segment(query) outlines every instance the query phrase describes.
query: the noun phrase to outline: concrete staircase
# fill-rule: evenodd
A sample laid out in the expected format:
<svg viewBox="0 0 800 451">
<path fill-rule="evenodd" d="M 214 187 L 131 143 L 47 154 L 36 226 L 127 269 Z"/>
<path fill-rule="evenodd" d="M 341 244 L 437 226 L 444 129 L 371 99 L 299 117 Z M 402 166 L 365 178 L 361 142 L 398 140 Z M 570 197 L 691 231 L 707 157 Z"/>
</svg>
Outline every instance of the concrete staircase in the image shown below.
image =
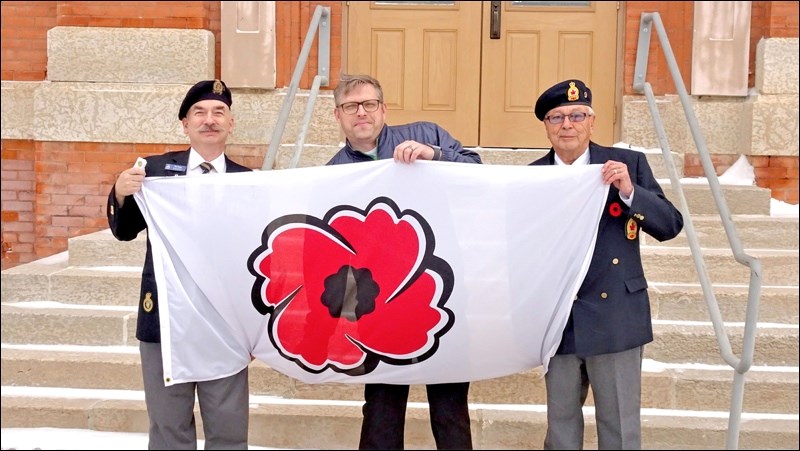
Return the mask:
<svg viewBox="0 0 800 451">
<path fill-rule="evenodd" d="M 70 239 L 68 252 L 2 271 L 2 428 L 58 427 L 146 433 L 147 425 L 135 328 L 140 275 L 144 252 L 144 235 L 129 243 L 117 242 L 107 230 Z M 725 446 L 734 371 L 722 362 L 685 236 L 663 243 L 643 237 L 644 268 L 650 284 L 656 339 L 646 347 L 643 381 L 643 447 L 650 449 L 719 449 Z M 798 218 L 769 218 L 769 192 L 755 187 L 727 186 L 725 190 L 742 243 L 749 253 L 760 258 L 764 268 L 754 368 L 747 374 L 739 448 L 798 449 Z M 356 385 L 302 383 L 274 371 L 259 361 L 251 364 L 251 444 L 279 448 L 356 449 L 361 419 L 362 386 Z M 473 437 L 476 449 L 541 449 L 546 426 L 544 382 L 539 368 L 522 374 L 473 383 L 470 393 Z M 686 193 L 711 280 L 735 352 L 740 354 L 749 271 L 734 261 L 718 216 L 714 215 L 707 189 L 687 184 Z M 423 386 L 413 386 L 406 427 L 406 448 L 433 449 Z M 586 448 L 597 448 L 591 399 L 587 407 Z"/>
</svg>

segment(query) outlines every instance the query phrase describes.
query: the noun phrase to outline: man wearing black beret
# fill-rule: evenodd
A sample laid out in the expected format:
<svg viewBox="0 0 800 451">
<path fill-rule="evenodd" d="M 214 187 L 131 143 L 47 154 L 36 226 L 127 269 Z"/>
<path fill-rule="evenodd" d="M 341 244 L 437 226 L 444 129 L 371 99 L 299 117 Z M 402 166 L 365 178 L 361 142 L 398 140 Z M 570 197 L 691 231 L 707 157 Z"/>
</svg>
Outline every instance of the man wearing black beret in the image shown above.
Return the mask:
<svg viewBox="0 0 800 451">
<path fill-rule="evenodd" d="M 591 385 L 593 396 L 599 449 L 641 449 L 641 369 L 644 345 L 652 341 L 653 336 L 647 285 L 641 260 L 638 233 L 642 231 L 661 241 L 673 238 L 683 229 L 683 216 L 665 196 L 643 153 L 627 149 L 601 146 L 591 141 L 595 114 L 591 107 L 592 92 L 581 80 L 571 79 L 556 84 L 541 94 L 535 105 L 535 116 L 543 122 L 552 147 L 549 153 L 531 165 L 570 165 L 601 164 L 603 182 L 611 185 L 599 226 L 596 245 L 589 269 L 575 299 L 558 349 L 549 361 L 545 377 L 546 383 L 548 425 L 544 449 L 583 449 L 584 422 L 582 408 Z"/>
<path fill-rule="evenodd" d="M 136 338 L 140 341 L 140 353 L 147 410 L 149 418 L 149 449 L 197 449 L 197 435 L 194 415 L 195 395 L 199 401 L 205 437 L 205 449 L 247 449 L 249 409 L 248 367 L 229 377 L 207 381 L 183 383 L 165 386 L 162 362 L 158 296 L 150 242 L 148 236 L 138 309 Z M 107 214 L 110 229 L 116 238 L 123 241 L 134 240 L 147 226 L 133 195 L 141 189 L 145 177 L 162 176 L 192 176 L 210 173 L 242 172 L 251 170 L 234 162 L 225 155 L 226 142 L 234 127 L 231 92 L 221 80 L 200 81 L 190 88 L 179 108 L 178 117 L 190 142 L 190 149 L 141 158 L 131 167 L 120 174 L 108 197 Z M 209 355 L 208 360 L 213 362 L 214 356 Z"/>
</svg>

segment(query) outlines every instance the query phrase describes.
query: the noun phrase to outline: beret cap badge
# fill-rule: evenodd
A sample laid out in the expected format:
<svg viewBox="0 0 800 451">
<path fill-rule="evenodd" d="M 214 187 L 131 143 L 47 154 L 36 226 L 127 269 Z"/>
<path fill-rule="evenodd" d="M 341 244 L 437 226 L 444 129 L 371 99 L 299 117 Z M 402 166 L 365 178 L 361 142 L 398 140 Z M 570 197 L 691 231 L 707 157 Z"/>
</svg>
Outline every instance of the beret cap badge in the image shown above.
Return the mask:
<svg viewBox="0 0 800 451">
<path fill-rule="evenodd" d="M 569 82 L 569 87 L 567 91 L 567 97 L 569 101 L 575 101 L 579 99 L 579 91 L 577 87 L 575 86 L 575 82 Z"/>
<path fill-rule="evenodd" d="M 221 81 L 215 78 L 214 82 L 212 90 L 213 90 L 214 94 L 220 95 L 224 92 L 224 88 L 223 85 Z"/>
</svg>

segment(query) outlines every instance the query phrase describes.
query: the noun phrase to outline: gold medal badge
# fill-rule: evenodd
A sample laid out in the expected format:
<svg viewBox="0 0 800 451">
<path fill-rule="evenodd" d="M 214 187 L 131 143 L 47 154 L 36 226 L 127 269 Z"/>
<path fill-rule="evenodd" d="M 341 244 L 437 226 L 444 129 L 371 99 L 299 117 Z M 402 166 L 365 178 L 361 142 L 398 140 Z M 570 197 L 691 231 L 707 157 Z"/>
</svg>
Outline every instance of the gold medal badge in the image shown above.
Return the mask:
<svg viewBox="0 0 800 451">
<path fill-rule="evenodd" d="M 575 101 L 579 100 L 579 91 L 574 82 L 570 82 L 567 92 L 567 95 L 568 101 Z"/>
<path fill-rule="evenodd" d="M 142 302 L 143 308 L 145 312 L 149 313 L 153 310 L 154 304 L 154 303 L 151 297 L 152 294 L 149 292 L 147 292 Z"/>
<path fill-rule="evenodd" d="M 638 223 L 631 217 L 626 224 L 626 235 L 629 240 L 635 240 L 638 235 Z"/>
</svg>

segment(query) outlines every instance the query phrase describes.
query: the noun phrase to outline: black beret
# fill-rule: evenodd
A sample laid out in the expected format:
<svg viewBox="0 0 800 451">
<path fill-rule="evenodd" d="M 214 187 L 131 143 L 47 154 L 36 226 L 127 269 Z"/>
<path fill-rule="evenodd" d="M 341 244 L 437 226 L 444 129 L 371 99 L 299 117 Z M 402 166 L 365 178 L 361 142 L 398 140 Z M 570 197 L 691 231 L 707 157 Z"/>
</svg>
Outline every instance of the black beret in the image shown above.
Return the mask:
<svg viewBox="0 0 800 451">
<path fill-rule="evenodd" d="M 590 90 L 582 81 L 575 79 L 560 82 L 544 91 L 538 99 L 535 105 L 535 114 L 538 119 L 543 121 L 547 113 L 551 110 L 560 106 L 570 104 L 591 106 L 592 95 Z"/>
<path fill-rule="evenodd" d="M 217 100 L 221 101 L 230 107 L 232 104 L 232 99 L 231 92 L 222 80 L 206 80 L 197 83 L 188 91 L 180 107 L 178 117 L 181 120 L 186 117 L 189 109 L 196 103 L 203 100 Z"/>
</svg>

